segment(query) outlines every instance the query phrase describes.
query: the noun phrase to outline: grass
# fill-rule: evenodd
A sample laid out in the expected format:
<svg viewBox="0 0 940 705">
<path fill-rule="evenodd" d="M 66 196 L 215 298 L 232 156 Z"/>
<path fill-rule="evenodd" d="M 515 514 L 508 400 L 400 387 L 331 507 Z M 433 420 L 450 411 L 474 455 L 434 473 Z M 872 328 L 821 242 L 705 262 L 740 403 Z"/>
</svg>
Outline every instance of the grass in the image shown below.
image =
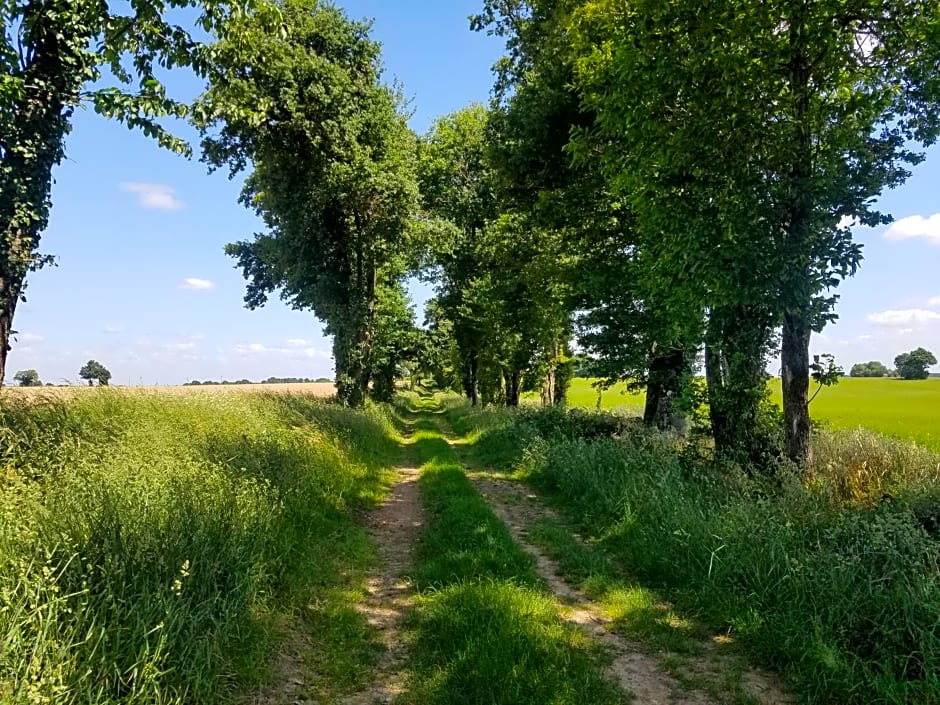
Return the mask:
<svg viewBox="0 0 940 705">
<path fill-rule="evenodd" d="M 843 378 L 838 385 L 823 390 L 811 404 L 811 414 L 830 428 L 851 430 L 861 427 L 893 437 L 911 440 L 936 451 L 940 451 L 940 422 L 936 411 L 940 408 L 940 377 L 919 381 L 908 381 L 897 379 Z M 627 393 L 623 384 L 604 392 L 601 402 L 601 409 L 612 410 L 636 416 L 643 415 L 644 393 Z M 592 386 L 592 379 L 574 379 L 569 394 L 569 405 L 576 408 L 595 409 L 597 405 L 597 392 Z M 770 382 L 771 396 L 778 405 L 782 403 L 779 377 Z"/>
<path fill-rule="evenodd" d="M 0 414 L 0 702 L 70 704 L 219 702 L 283 676 L 267 669 L 274 646 L 289 637 L 311 646 L 299 673 L 312 695 L 326 700 L 368 681 L 378 648 L 374 633 L 355 608 L 374 557 L 367 536 L 354 520 L 352 512 L 381 498 L 400 450 L 388 415 L 378 407 L 359 414 L 303 396 L 258 394 L 168 395 L 101 390 L 68 400 L 3 398 Z"/>
<path fill-rule="evenodd" d="M 811 413 L 832 428 L 851 429 L 862 427 L 893 437 L 912 440 L 933 450 L 940 451 L 940 418 L 936 412 L 940 407 L 940 379 L 934 378 L 919 381 L 867 378 L 844 378 L 835 387 L 824 389 L 812 403 Z M 772 397 L 780 404 L 780 381 L 775 379 L 771 384 Z"/>
<path fill-rule="evenodd" d="M 429 514 L 425 533 L 420 543 L 414 579 L 419 591 L 416 612 L 410 626 L 412 637 L 411 678 L 399 702 L 421 704 L 450 703 L 520 705 L 586 703 L 601 705 L 626 702 L 621 692 L 601 675 L 598 662 L 600 656 L 586 635 L 560 621 L 554 601 L 544 591 L 531 558 L 520 549 L 471 484 L 446 441 L 427 416 L 416 424 L 415 449 L 422 461 L 421 490 Z"/>
<path fill-rule="evenodd" d="M 818 446 L 819 464 L 807 477 L 786 476 L 764 484 L 682 452 L 672 440 L 644 433 L 627 433 L 621 440 L 573 438 L 565 426 L 557 435 L 517 414 L 490 414 L 474 423 L 473 412 L 454 407 L 450 413 L 457 425 L 473 429 L 476 441 L 466 452 L 491 463 L 501 456 L 502 466 L 546 491 L 589 542 L 594 542 L 639 584 L 669 598 L 680 610 L 697 615 L 714 630 L 730 634 L 752 658 L 783 673 L 807 703 L 940 703 L 940 543 L 924 530 L 936 515 L 940 458 L 913 445 L 858 432 L 826 434 Z M 580 554 L 574 545 L 543 527 L 541 536 L 572 573 L 603 594 L 613 578 L 604 563 Z M 673 618 L 656 607 L 656 600 L 627 593 L 622 608 L 655 638 Z M 896 495 L 889 501 L 877 494 L 887 487 Z"/>
<path fill-rule="evenodd" d="M 619 383 L 606 390 L 600 391 L 592 385 L 597 380 L 581 378 L 574 378 L 571 383 L 568 393 L 568 404 L 573 407 L 591 409 L 598 408 L 606 410 L 621 409 L 632 415 L 642 415 L 645 402 L 645 394 L 641 392 L 634 392 L 628 391 L 624 383 Z M 523 398 L 530 401 L 537 400 L 540 396 L 534 392 L 525 394 Z M 598 399 L 600 395 L 600 402 L 598 407 Z"/>
</svg>

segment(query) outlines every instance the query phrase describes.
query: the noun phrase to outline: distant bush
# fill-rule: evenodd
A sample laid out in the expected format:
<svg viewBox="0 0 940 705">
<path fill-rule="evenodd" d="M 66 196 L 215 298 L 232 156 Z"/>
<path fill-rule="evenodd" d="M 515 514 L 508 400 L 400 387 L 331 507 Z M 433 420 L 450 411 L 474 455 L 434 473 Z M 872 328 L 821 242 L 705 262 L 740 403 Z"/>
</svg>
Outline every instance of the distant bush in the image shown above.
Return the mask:
<svg viewBox="0 0 940 705">
<path fill-rule="evenodd" d="M 850 377 L 875 377 L 873 378 L 887 377 L 892 375 L 892 371 L 882 363 L 877 361 L 872 361 L 865 363 L 858 363 L 852 366 L 850 373 Z"/>
</svg>

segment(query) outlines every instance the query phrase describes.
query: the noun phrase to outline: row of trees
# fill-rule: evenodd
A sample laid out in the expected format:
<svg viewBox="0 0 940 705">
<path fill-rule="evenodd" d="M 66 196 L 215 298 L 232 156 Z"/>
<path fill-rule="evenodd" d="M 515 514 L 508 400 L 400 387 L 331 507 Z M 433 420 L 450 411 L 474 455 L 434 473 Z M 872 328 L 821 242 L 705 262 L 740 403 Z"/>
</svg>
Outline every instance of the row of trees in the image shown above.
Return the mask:
<svg viewBox="0 0 940 705">
<path fill-rule="evenodd" d="M 873 377 L 877 378 L 895 376 L 908 380 L 914 380 L 927 379 L 929 375 L 929 368 L 937 363 L 937 358 L 922 346 L 910 352 L 898 355 L 894 361 L 895 369 L 891 370 L 879 361 L 854 364 L 850 371 L 850 377 Z"/>
<path fill-rule="evenodd" d="M 96 381 L 101 386 L 108 386 L 112 376 L 109 370 L 100 363 L 94 360 L 90 360 L 83 365 L 79 372 L 79 376 L 92 387 Z M 19 370 L 12 379 L 21 387 L 41 387 L 43 384 L 37 371 L 33 369 Z M 50 382 L 45 386 L 52 386 Z"/>
<path fill-rule="evenodd" d="M 248 281 L 246 304 L 254 309 L 276 292 L 293 307 L 313 311 L 332 336 L 339 398 L 356 406 L 369 394 L 387 398 L 403 362 L 461 388 L 472 402 L 517 404 L 521 389 L 539 388 L 546 403 L 563 403 L 574 334 L 597 375 L 647 387 L 646 422 L 673 426 L 695 399 L 692 377 L 696 357 L 703 350 L 711 428 L 718 452 L 754 463 L 767 456 L 763 407 L 767 359 L 781 352 L 786 455 L 800 463 L 810 456 L 809 380 L 831 381 L 834 365 L 809 356 L 810 336 L 835 318 L 833 291 L 862 261 L 848 225 L 888 222 L 872 205 L 883 189 L 900 184 L 940 132 L 940 25 L 934 0 L 757 0 L 642 2 L 606 0 L 487 0 L 472 26 L 505 37 L 508 55 L 497 64 L 494 101 L 440 119 L 424 139 L 410 132 L 401 95 L 382 81 L 381 53 L 366 24 L 349 20 L 341 10 L 318 0 L 203 1 L 199 23 L 218 40 L 204 47 L 165 20 L 163 3 L 137 2 L 121 17 L 102 4 L 41 2 L 4 6 L 7 31 L 0 131 L 4 204 L 0 212 L 0 340 L 4 351 L 26 273 L 46 263 L 37 246 L 48 212 L 52 166 L 60 160 L 73 109 L 83 98 L 180 152 L 187 149 L 154 122 L 162 114 L 189 116 L 202 132 L 202 155 L 209 168 L 247 174 L 241 200 L 261 217 L 265 231 L 227 247 Z M 206 93 L 190 107 L 169 100 L 152 69 L 157 65 L 190 65 L 209 80 Z M 411 272 L 438 283 L 425 331 L 417 329 L 401 282 Z M 84 89 L 105 67 L 136 90 Z"/>
</svg>

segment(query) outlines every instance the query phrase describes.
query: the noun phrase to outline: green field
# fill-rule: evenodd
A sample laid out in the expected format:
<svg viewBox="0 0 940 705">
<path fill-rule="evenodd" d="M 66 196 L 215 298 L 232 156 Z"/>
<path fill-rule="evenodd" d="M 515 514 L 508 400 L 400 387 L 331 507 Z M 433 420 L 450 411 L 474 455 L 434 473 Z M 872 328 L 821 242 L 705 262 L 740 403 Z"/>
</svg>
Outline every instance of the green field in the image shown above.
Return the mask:
<svg viewBox="0 0 940 705">
<path fill-rule="evenodd" d="M 892 436 L 911 439 L 927 447 L 940 451 L 940 379 L 936 378 L 920 381 L 891 379 L 843 378 L 837 386 L 823 390 L 811 404 L 811 412 L 815 418 L 834 428 L 852 429 L 862 427 Z M 600 405 L 602 409 L 622 408 L 631 413 L 642 413 L 644 395 L 625 392 L 625 385 L 620 384 L 603 393 Z M 597 406 L 597 392 L 589 379 L 574 379 L 569 394 L 569 402 L 573 406 L 591 409 Z M 781 381 L 775 378 L 770 384 L 773 399 L 779 404 L 781 397 Z"/>
</svg>

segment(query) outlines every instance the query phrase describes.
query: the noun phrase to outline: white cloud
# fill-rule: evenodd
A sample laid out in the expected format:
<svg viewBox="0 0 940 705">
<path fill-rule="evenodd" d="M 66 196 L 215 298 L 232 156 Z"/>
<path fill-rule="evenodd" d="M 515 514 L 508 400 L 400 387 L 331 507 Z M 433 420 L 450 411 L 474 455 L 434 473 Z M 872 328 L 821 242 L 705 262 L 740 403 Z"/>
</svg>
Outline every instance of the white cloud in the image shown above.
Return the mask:
<svg viewBox="0 0 940 705">
<path fill-rule="evenodd" d="M 905 327 L 909 330 L 911 325 L 921 326 L 936 321 L 940 320 L 940 313 L 924 309 L 916 308 L 915 309 L 897 310 L 891 310 L 870 314 L 867 319 L 874 324 L 892 327 Z"/>
<path fill-rule="evenodd" d="M 186 290 L 208 291 L 214 289 L 215 287 L 214 283 L 208 280 L 196 278 L 187 278 L 180 284 L 178 288 Z"/>
<path fill-rule="evenodd" d="M 258 355 L 279 356 L 290 359 L 309 358 L 318 358 L 327 359 L 331 358 L 331 353 L 319 349 L 312 346 L 306 341 L 295 339 L 288 342 L 289 347 L 270 347 L 260 343 L 240 344 L 234 346 L 232 350 L 235 354 L 244 356 L 249 355 Z"/>
<path fill-rule="evenodd" d="M 178 210 L 184 207 L 185 203 L 176 198 L 174 189 L 168 185 L 138 182 L 121 183 L 122 190 L 136 194 L 138 205 L 146 209 L 169 210 Z"/>
<path fill-rule="evenodd" d="M 860 341 L 869 341 L 874 339 L 874 335 L 862 335 L 858 337 Z"/>
<path fill-rule="evenodd" d="M 934 307 L 940 307 L 940 295 L 929 300 L 928 305 Z"/>
<path fill-rule="evenodd" d="M 900 220 L 894 223 L 885 234 L 886 239 L 897 241 L 923 237 L 933 244 L 940 245 L 940 212 L 926 218 L 919 215 L 911 216 Z"/>
<path fill-rule="evenodd" d="M 307 340 L 294 338 L 287 340 L 287 344 L 292 347 L 308 347 L 311 345 Z"/>
<path fill-rule="evenodd" d="M 41 335 L 37 334 L 29 333 L 20 333 L 15 335 L 18 342 L 27 343 L 40 343 L 44 341 L 45 337 Z"/>
<path fill-rule="evenodd" d="M 103 328 L 103 332 L 107 334 L 116 334 L 122 332 L 122 327 L 117 325 L 107 325 Z"/>
<path fill-rule="evenodd" d="M 162 345 L 164 349 L 172 351 L 181 352 L 193 351 L 198 348 L 195 342 L 182 342 L 180 343 L 175 343 Z"/>
</svg>

